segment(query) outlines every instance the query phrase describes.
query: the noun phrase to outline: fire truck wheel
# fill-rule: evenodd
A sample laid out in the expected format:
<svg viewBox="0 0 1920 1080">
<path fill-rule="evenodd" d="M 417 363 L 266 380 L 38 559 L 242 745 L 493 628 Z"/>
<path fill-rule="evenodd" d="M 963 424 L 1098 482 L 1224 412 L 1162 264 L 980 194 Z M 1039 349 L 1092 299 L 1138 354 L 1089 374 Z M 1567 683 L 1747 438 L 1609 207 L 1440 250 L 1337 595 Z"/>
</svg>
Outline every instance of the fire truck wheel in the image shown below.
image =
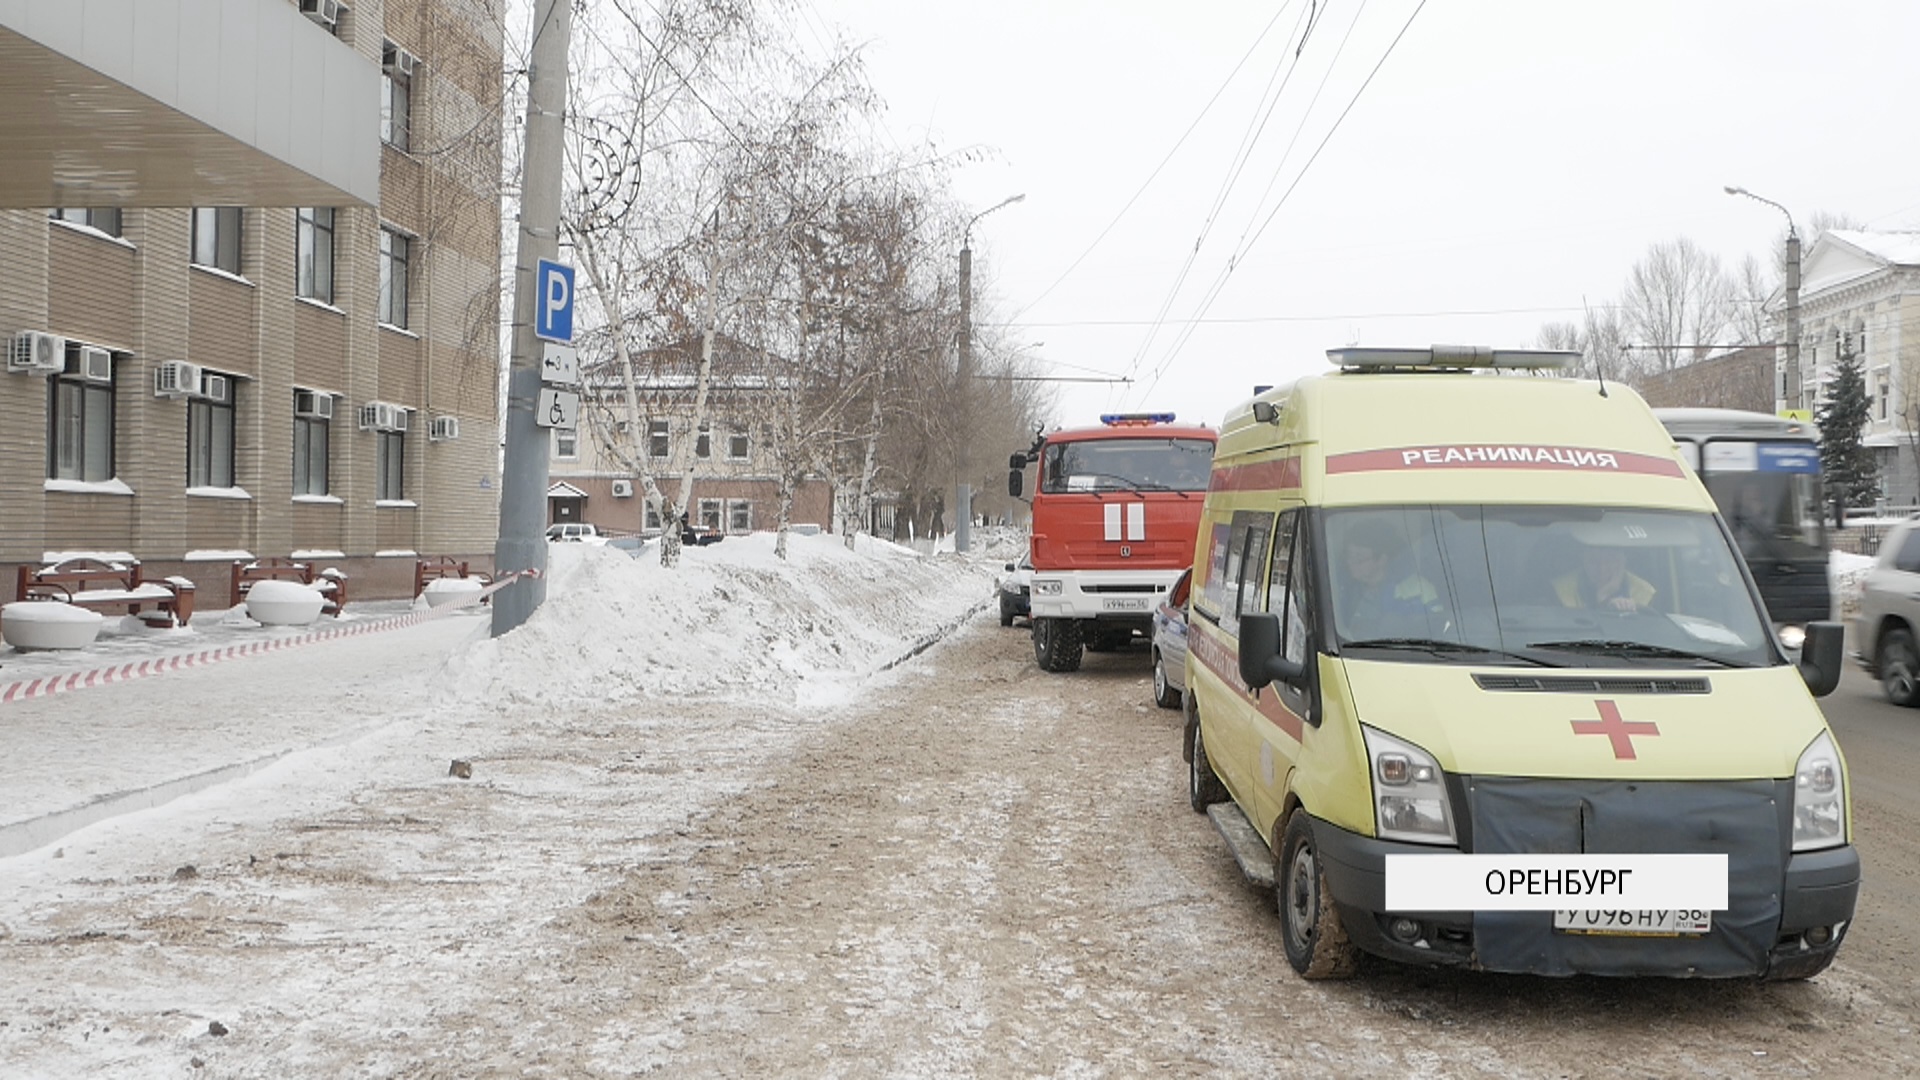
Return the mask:
<svg viewBox="0 0 1920 1080">
<path fill-rule="evenodd" d="M 1328 889 L 1307 813 L 1298 807 L 1289 815 L 1275 868 L 1275 890 L 1285 952 L 1290 965 L 1309 981 L 1352 977 L 1357 967 L 1357 950 L 1350 942 Z"/>
<path fill-rule="evenodd" d="M 1041 618 L 1034 620 L 1033 637 L 1037 664 L 1041 670 L 1051 672 L 1072 672 L 1080 668 L 1083 646 L 1081 625 L 1073 619 Z"/>
<path fill-rule="evenodd" d="M 1229 796 L 1223 784 L 1213 770 L 1205 750 L 1196 717 L 1187 726 L 1189 745 L 1190 774 L 1189 789 L 1190 805 L 1194 811 L 1204 813 L 1210 805 L 1227 801 Z"/>
<path fill-rule="evenodd" d="M 1015 611 L 1011 599 L 1003 593 L 999 600 L 999 618 L 1001 627 L 1008 627 L 1012 625 L 1015 619 Z"/>
</svg>

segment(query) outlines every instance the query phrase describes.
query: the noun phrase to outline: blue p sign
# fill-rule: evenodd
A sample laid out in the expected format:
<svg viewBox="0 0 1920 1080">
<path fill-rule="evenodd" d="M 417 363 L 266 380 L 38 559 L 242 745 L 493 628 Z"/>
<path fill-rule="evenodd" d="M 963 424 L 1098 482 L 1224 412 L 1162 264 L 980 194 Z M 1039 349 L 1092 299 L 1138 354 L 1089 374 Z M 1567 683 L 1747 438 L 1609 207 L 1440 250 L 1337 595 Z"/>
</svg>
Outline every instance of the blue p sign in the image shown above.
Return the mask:
<svg viewBox="0 0 1920 1080">
<path fill-rule="evenodd" d="M 573 268 L 540 258 L 536 265 L 535 288 L 536 292 L 535 333 L 537 337 L 566 343 L 572 340 L 573 288 Z"/>
</svg>

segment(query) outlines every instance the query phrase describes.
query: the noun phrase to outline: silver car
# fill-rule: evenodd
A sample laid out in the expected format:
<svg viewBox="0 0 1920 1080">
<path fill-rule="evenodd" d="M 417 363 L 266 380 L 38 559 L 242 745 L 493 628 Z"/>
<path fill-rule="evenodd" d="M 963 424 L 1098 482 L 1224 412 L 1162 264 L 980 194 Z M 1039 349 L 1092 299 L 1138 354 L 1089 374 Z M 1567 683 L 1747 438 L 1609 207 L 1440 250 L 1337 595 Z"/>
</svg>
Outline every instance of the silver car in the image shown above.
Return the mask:
<svg viewBox="0 0 1920 1080">
<path fill-rule="evenodd" d="M 1920 706 L 1920 517 L 1897 524 L 1882 540 L 1877 561 L 1863 580 L 1859 612 L 1851 629 L 1855 657 L 1879 681 L 1889 700 L 1900 706 Z"/>
</svg>

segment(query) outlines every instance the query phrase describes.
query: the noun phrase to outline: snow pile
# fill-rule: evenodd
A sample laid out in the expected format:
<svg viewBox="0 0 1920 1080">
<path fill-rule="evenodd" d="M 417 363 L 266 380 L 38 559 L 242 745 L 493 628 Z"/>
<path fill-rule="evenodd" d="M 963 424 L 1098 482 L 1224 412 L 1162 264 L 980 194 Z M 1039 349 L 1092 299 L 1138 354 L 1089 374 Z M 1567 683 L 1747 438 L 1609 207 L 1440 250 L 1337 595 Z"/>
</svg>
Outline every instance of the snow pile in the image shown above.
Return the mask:
<svg viewBox="0 0 1920 1080">
<path fill-rule="evenodd" d="M 522 626 L 503 638 L 480 641 L 450 660 L 436 689 L 436 704 L 568 710 L 655 697 L 701 695 L 765 698 L 819 706 L 845 700 L 859 681 L 898 660 L 990 601 L 1004 553 L 923 556 L 893 544 L 862 536 L 854 552 L 837 536 L 789 536 L 789 560 L 776 558 L 772 533 L 730 537 L 718 546 L 684 549 L 678 569 L 663 569 L 651 550 L 636 559 L 616 548 L 566 543 L 550 546 L 547 599 Z"/>
</svg>

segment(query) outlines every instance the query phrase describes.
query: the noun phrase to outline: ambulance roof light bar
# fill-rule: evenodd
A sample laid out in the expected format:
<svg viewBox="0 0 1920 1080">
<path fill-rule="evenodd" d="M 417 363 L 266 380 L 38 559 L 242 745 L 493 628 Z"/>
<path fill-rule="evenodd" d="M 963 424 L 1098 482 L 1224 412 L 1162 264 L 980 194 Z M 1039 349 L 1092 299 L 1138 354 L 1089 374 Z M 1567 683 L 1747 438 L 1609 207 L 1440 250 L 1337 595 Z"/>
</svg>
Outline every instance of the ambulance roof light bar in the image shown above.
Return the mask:
<svg viewBox="0 0 1920 1080">
<path fill-rule="evenodd" d="M 1172 424 L 1175 420 L 1175 414 L 1171 412 L 1158 413 L 1102 414 L 1100 418 L 1102 424 L 1108 426 L 1145 426 L 1157 424 Z"/>
<path fill-rule="evenodd" d="M 1428 348 L 1344 348 L 1327 350 L 1328 360 L 1343 369 L 1363 371 L 1398 370 L 1454 370 L 1474 368 L 1509 369 L 1565 369 L 1573 366 L 1581 357 L 1579 352 L 1540 350 L 1506 350 L 1480 346 L 1435 345 Z"/>
</svg>

